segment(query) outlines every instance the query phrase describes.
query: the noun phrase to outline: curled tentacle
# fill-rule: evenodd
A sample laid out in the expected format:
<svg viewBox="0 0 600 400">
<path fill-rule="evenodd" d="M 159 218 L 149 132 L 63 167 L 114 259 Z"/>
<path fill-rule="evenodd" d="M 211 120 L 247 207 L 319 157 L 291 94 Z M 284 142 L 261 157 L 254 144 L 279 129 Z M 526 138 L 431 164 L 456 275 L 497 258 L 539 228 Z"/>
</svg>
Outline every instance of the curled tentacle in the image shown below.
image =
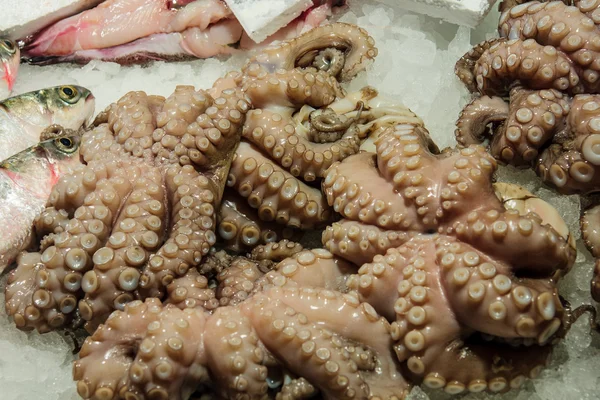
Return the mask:
<svg viewBox="0 0 600 400">
<path fill-rule="evenodd" d="M 499 41 L 491 46 L 478 60 L 475 67 L 475 72 L 477 88 L 480 93 L 488 95 L 506 95 L 512 81 L 518 80 L 523 84 L 532 89 L 553 89 L 575 93 L 583 91 L 577 69 L 569 57 L 561 51 L 549 46 L 545 47 L 532 39 L 522 41 L 516 40 Z"/>
<path fill-rule="evenodd" d="M 565 128 L 565 120 L 570 110 L 567 98 L 560 92 L 552 89 L 548 90 L 530 91 L 518 87 L 511 90 L 509 115 L 500 132 L 496 132 L 490 146 L 491 153 L 497 159 L 517 166 L 530 164 L 537 158 L 538 154 L 556 134 Z"/>
<path fill-rule="evenodd" d="M 455 135 L 457 141 L 462 147 L 474 144 L 478 144 L 484 141 L 489 124 L 501 124 L 508 118 L 509 106 L 502 98 L 498 97 L 481 96 L 474 99 L 462 110 L 458 120 Z"/>
<path fill-rule="evenodd" d="M 339 77 L 340 81 L 348 81 L 367 67 L 369 61 L 375 58 L 377 54 L 377 50 L 374 45 L 374 41 L 365 30 L 353 25 L 341 23 L 326 25 L 312 30 L 302 36 L 265 49 L 262 53 L 249 60 L 243 71 L 244 73 L 255 65 L 271 73 L 279 69 L 288 70 L 298 67 L 307 67 L 315 62 L 321 67 L 323 55 L 335 61 L 324 69 L 335 76 Z M 338 68 L 335 58 L 330 57 L 336 53 L 323 53 L 329 49 L 334 49 L 344 53 L 344 63 L 339 74 L 333 74 Z"/>
</svg>

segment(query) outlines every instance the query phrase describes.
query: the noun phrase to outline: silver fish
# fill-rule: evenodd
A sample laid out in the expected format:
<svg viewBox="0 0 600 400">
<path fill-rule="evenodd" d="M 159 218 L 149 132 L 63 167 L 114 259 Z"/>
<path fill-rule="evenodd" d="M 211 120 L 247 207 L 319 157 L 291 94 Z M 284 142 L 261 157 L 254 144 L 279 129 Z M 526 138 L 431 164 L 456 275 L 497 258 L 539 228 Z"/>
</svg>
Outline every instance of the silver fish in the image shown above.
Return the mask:
<svg viewBox="0 0 600 400">
<path fill-rule="evenodd" d="M 78 86 L 67 85 L 48 88 L 15 96 L 0 102 L 0 160 L 4 160 L 46 139 L 40 135 L 48 127 L 55 124 L 71 130 L 77 130 L 84 126 L 88 126 L 95 109 L 95 98 L 88 89 Z"/>
<path fill-rule="evenodd" d="M 32 238 L 32 228 L 34 220 L 43 210 L 53 187 L 62 176 L 72 171 L 76 166 L 81 165 L 79 154 L 80 136 L 63 136 L 42 142 L 35 146 L 29 148 L 6 160 L 0 164 L 0 273 L 13 262 L 21 251 L 28 247 Z"/>
</svg>

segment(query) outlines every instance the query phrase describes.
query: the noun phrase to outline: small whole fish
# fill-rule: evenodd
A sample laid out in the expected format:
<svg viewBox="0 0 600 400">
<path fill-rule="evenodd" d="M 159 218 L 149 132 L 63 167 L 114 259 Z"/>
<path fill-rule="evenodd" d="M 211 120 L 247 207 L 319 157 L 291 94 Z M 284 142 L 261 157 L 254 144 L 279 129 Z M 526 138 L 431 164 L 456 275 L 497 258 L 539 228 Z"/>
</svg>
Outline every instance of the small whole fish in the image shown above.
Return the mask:
<svg viewBox="0 0 600 400">
<path fill-rule="evenodd" d="M 15 41 L 5 38 L 0 38 L 0 99 L 8 97 L 12 91 L 18 72 L 20 61 L 20 51 Z"/>
<path fill-rule="evenodd" d="M 15 96 L 0 102 L 0 162 L 44 140 L 41 136 L 43 131 L 52 125 L 58 125 L 66 129 L 77 131 L 82 127 L 88 127 L 95 110 L 95 98 L 88 89 L 78 86 L 67 85 L 48 88 Z"/>
<path fill-rule="evenodd" d="M 0 273 L 15 260 L 19 253 L 28 247 L 31 241 L 33 231 L 32 227 L 34 220 L 43 210 L 53 187 L 57 183 L 61 176 L 70 172 L 81 163 L 79 155 L 80 136 L 62 136 L 42 142 L 19 153 L 0 163 Z"/>
</svg>

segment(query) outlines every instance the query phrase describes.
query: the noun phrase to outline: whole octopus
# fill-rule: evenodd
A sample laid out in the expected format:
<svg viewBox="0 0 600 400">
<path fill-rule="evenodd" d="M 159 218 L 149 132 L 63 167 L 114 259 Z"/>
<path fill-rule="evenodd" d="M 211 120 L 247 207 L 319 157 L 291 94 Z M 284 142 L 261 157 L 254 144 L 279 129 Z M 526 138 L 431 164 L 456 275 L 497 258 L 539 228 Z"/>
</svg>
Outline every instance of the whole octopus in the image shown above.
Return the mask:
<svg viewBox="0 0 600 400">
<path fill-rule="evenodd" d="M 483 391 L 502 392 L 519 387 L 528 377 L 535 378 L 547 363 L 553 346 L 585 308 L 571 311 L 558 295 L 556 283 L 572 267 L 576 252 L 570 233 L 555 210 L 515 185 L 492 184 L 497 162 L 478 145 L 440 151 L 417 115 L 368 88 L 349 94 L 340 85 L 363 71 L 377 54 L 372 37 L 356 26 L 338 23 L 317 28 L 254 56 L 240 72 L 229 73 L 206 91 L 180 85 L 168 99 L 133 91 L 102 112 L 81 140 L 82 167 L 59 181 L 34 227 L 40 243 L 34 250 L 22 253 L 6 284 L 6 308 L 19 329 L 45 331 L 84 325 L 89 334 L 72 369 L 80 397 L 87 399 L 184 399 L 204 394 L 233 399 L 300 399 L 318 397 L 329 399 L 404 399 L 415 382 L 453 394 Z M 306 249 L 278 233 L 266 235 L 263 221 L 276 229 L 314 230 L 327 226 L 322 236 L 323 248 Z M 251 252 L 234 256 L 216 247 Z"/>
<path fill-rule="evenodd" d="M 457 122 L 456 139 L 463 146 L 482 142 L 489 136 L 489 151 L 498 161 L 521 168 L 532 167 L 543 182 L 555 188 L 559 193 L 588 195 L 600 191 L 600 29 L 600 0 L 535 1 L 509 0 L 502 3 L 499 24 L 500 37 L 479 44 L 461 58 L 456 65 L 456 74 L 477 97 L 464 108 Z M 588 248 L 596 258 L 600 258 L 600 227 L 598 202 L 593 202 L 581 217 L 582 236 Z M 593 298 L 600 302 L 600 262 L 598 260 L 591 286 Z"/>
</svg>

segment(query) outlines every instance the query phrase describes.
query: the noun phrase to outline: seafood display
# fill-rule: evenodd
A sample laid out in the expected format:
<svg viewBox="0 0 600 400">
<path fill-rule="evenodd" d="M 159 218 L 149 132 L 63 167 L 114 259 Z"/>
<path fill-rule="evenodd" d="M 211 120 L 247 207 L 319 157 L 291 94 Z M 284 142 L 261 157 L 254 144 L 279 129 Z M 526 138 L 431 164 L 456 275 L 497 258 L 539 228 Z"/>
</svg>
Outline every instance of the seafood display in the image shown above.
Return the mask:
<svg viewBox="0 0 600 400">
<path fill-rule="evenodd" d="M 179 85 L 168 98 L 132 91 L 105 109 L 82 135 L 79 153 L 82 161 L 57 181 L 35 223 L 33 246 L 21 253 L 5 287 L 6 310 L 20 330 L 76 329 L 82 319 L 89 334 L 72 369 L 78 393 L 84 399 L 186 399 L 207 393 L 222 398 L 267 398 L 404 399 L 414 383 L 452 393 L 512 390 L 540 374 L 552 351 L 584 309 L 572 310 L 559 296 L 556 284 L 574 264 L 576 249 L 568 228 L 556 210 L 520 187 L 492 182 L 497 162 L 478 145 L 439 151 L 418 115 L 368 86 L 349 92 L 341 86 L 363 71 L 377 55 L 374 40 L 361 27 L 337 22 L 314 30 L 253 55 L 241 70 L 228 73 L 206 90 Z M 288 240 L 301 232 L 324 228 L 321 249 Z M 224 247 L 248 254 L 235 256 L 218 249 Z"/>
<path fill-rule="evenodd" d="M 244 32 L 242 27 L 226 4 L 220 0 L 105 0 L 95 7 L 54 23 L 28 39 L 22 55 L 32 63 L 76 62 L 83 63 L 93 60 L 113 61 L 125 64 L 155 60 L 177 60 L 210 57 L 234 53 L 238 49 L 249 49 L 257 46 Z M 296 36 L 304 31 L 317 26 L 329 16 L 334 0 L 315 1 L 314 7 L 275 34 L 267 42 Z"/>
<path fill-rule="evenodd" d="M 0 101 L 0 160 L 4 160 L 46 139 L 52 138 L 56 134 L 49 127 L 54 125 L 67 130 L 77 131 L 89 124 L 95 110 L 95 99 L 89 90 L 78 86 L 67 85 L 48 88 L 26 93 Z M 46 138 L 45 133 L 50 134 Z"/>
<path fill-rule="evenodd" d="M 600 294 L 600 217 L 595 140 L 599 106 L 596 61 L 600 0 L 572 1 L 504 0 L 500 5 L 499 38 L 486 40 L 455 62 L 476 40 L 463 25 L 442 54 L 433 52 L 427 38 L 414 36 L 410 27 L 421 24 L 443 36 L 427 17 L 391 12 L 368 3 L 348 6 L 341 21 L 323 24 L 344 1 L 322 0 L 261 44 L 254 43 L 223 0 L 93 0 L 76 15 L 57 17 L 9 51 L 0 39 L 0 64 L 8 71 L 0 85 L 14 80 L 19 57 L 38 66 L 23 66 L 15 92 L 29 91 L 27 80 L 52 70 L 83 86 L 61 85 L 0 100 L 0 282 L 5 310 L 3 331 L 20 336 L 20 342 L 1 339 L 0 387 L 12 381 L 23 345 L 38 340 L 60 340 L 66 347 L 51 345 L 58 364 L 73 366 L 58 382 L 52 363 L 24 355 L 22 364 L 48 371 L 28 378 L 56 386 L 58 399 L 76 396 L 92 400 L 307 399 L 403 400 L 424 389 L 418 396 L 526 397 L 533 389 L 541 399 L 554 392 L 550 378 L 577 374 L 582 399 L 596 390 L 580 375 L 600 352 L 593 338 L 600 326 L 595 320 Z M 425 97 L 452 67 L 458 78 L 437 88 L 436 101 L 421 103 L 419 89 Z M 252 49 L 246 56 L 174 64 L 158 63 L 233 54 Z M 16 396 L 41 397 L 18 382 L 12 391 Z M 406 70 L 397 66 L 409 51 L 417 55 Z M 535 168 L 540 180 L 508 167 Z M 451 121 L 464 103 L 451 144 Z M 95 102 L 106 104 L 115 101 L 96 114 Z M 45 64 L 92 62 L 86 66 Z M 580 234 L 575 232 L 581 201 Z M 576 322 L 589 312 L 590 324 Z M 591 296 L 587 288 L 592 269 Z"/>
<path fill-rule="evenodd" d="M 0 231 L 0 273 L 15 260 L 19 252 L 29 246 L 33 234 L 32 227 L 34 220 L 43 209 L 54 185 L 62 176 L 73 171 L 76 166 L 80 165 L 79 156 L 79 136 L 73 132 L 68 132 L 60 128 L 56 138 L 43 141 L 37 145 L 23 151 L 3 161 L 0 165 L 0 223 L 2 227 Z"/>
<path fill-rule="evenodd" d="M 12 40 L 0 37 L 0 100 L 9 96 L 12 91 L 16 77 L 17 76 L 20 63 L 20 51 L 16 43 Z"/>
</svg>

